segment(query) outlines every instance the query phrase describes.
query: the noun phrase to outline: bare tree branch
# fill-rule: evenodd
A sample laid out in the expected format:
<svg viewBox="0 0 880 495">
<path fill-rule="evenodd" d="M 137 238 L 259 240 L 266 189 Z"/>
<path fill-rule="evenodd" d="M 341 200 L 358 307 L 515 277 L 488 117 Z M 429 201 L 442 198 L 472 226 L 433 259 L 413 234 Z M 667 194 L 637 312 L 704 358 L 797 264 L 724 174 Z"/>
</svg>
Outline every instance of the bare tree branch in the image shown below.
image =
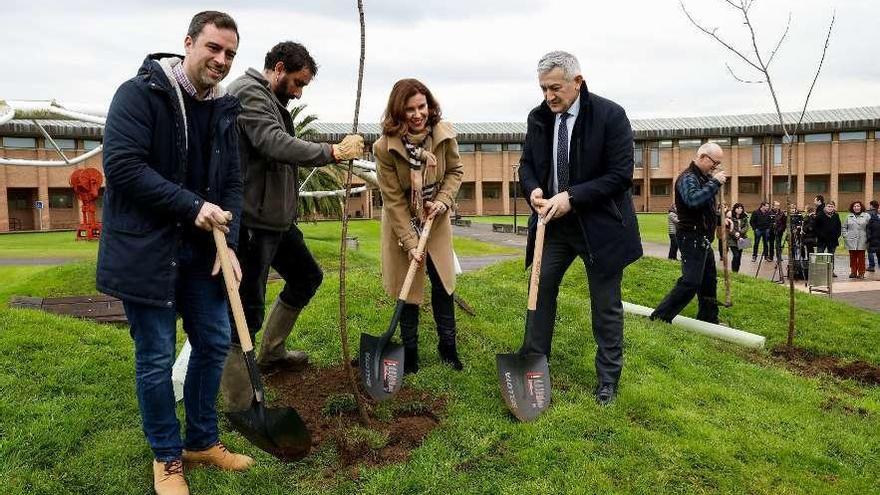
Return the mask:
<svg viewBox="0 0 880 495">
<path fill-rule="evenodd" d="M 836 10 L 832 10 L 832 17 L 827 32 L 825 41 L 819 63 L 811 85 L 805 98 L 801 114 L 795 126 L 795 133 L 797 133 L 804 118 L 808 103 L 810 99 L 815 86 L 823 67 L 824 62 L 830 42 L 831 35 L 836 18 Z"/>
<path fill-rule="evenodd" d="M 727 69 L 730 74 L 736 81 L 747 84 L 763 84 L 767 82 L 764 80 L 747 80 L 740 77 L 736 74 L 728 63 L 724 63 Z"/>
<path fill-rule="evenodd" d="M 710 30 L 699 24 L 692 16 L 685 6 L 683 0 L 678 0 L 683 11 L 691 23 L 697 28 L 715 40 L 720 44 L 735 54 L 750 66 L 759 71 L 763 72 L 763 68 L 751 60 L 746 56 L 716 34 L 717 28 Z M 731 0 L 723 0 L 730 4 Z M 735 6 L 738 10 L 740 8 Z"/>
<path fill-rule="evenodd" d="M 793 13 L 789 12 L 787 23 L 784 31 L 772 52 L 771 53 L 767 61 L 767 67 L 769 67 L 783 42 L 786 38 L 789 32 Z"/>
</svg>

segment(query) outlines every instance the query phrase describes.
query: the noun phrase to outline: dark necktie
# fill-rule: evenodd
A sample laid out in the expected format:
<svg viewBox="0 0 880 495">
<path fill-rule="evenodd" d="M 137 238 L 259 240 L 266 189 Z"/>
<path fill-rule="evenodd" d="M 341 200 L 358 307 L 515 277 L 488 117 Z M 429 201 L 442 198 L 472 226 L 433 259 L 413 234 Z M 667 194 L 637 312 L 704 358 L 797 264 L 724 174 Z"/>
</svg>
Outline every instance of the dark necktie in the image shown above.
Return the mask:
<svg viewBox="0 0 880 495">
<path fill-rule="evenodd" d="M 557 192 L 567 191 L 569 184 L 569 175 L 568 130 L 567 123 L 567 119 L 572 115 L 567 112 L 563 112 L 560 116 L 560 121 L 557 138 Z"/>
</svg>

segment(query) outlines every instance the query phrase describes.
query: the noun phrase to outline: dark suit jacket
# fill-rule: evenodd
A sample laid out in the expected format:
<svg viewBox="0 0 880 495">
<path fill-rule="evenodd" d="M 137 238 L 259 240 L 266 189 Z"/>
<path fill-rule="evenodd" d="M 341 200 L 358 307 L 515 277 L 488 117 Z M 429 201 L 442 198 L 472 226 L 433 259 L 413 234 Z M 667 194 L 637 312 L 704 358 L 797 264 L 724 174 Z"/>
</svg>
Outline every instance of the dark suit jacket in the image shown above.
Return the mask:
<svg viewBox="0 0 880 495">
<path fill-rule="evenodd" d="M 581 88 L 579 113 L 573 127 L 569 157 L 570 169 L 570 192 L 573 210 L 569 215 L 576 215 L 589 251 L 588 262 L 591 270 L 609 274 L 618 272 L 642 256 L 643 252 L 631 193 L 633 170 L 633 137 L 631 125 L 622 107 L 611 101 L 589 92 L 584 83 Z M 546 102 L 531 111 L 527 123 L 527 133 L 519 169 L 520 184 L 527 199 L 533 190 L 540 187 L 546 199 L 551 197 L 554 115 Z M 531 263 L 538 215 L 534 211 L 531 217 L 526 259 L 527 266 Z"/>
</svg>

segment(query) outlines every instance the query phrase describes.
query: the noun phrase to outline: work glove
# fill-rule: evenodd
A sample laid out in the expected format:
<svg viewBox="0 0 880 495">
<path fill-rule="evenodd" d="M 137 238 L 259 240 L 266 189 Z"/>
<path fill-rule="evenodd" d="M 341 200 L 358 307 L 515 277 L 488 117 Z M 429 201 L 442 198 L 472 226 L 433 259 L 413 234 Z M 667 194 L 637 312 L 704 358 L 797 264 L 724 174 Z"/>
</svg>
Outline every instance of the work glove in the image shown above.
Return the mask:
<svg viewBox="0 0 880 495">
<path fill-rule="evenodd" d="M 353 135 L 347 135 L 337 144 L 332 145 L 332 151 L 334 159 L 338 162 L 351 160 L 359 158 L 363 155 L 364 147 L 364 141 L 363 136 L 351 134 Z"/>
</svg>

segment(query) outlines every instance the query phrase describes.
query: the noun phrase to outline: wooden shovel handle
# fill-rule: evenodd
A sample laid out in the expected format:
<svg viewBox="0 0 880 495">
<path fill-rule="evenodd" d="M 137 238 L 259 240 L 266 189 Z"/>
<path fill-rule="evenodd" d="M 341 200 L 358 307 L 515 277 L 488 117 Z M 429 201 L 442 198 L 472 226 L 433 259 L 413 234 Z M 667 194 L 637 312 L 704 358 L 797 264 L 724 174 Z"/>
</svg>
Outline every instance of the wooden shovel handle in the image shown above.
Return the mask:
<svg viewBox="0 0 880 495">
<path fill-rule="evenodd" d="M 247 353 L 253 349 L 253 344 L 249 332 L 240 297 L 235 281 L 227 244 L 225 234 L 217 228 L 213 228 L 213 235 L 221 265 L 221 269 L 233 315 L 235 326 L 243 352 Z"/>
<path fill-rule="evenodd" d="M 401 300 L 406 300 L 409 294 L 414 278 L 419 266 L 419 262 L 414 258 L 411 262 L 405 279 L 400 291 L 398 299 Z M 424 254 L 426 245 L 434 219 L 433 217 L 429 217 L 424 225 L 416 250 L 418 255 Z"/>
<path fill-rule="evenodd" d="M 528 298 L 528 304 L 527 308 L 530 312 L 536 310 L 542 259 L 546 224 L 543 219 L 539 215 L 538 220 L 534 251 L 533 256 Z"/>
</svg>

